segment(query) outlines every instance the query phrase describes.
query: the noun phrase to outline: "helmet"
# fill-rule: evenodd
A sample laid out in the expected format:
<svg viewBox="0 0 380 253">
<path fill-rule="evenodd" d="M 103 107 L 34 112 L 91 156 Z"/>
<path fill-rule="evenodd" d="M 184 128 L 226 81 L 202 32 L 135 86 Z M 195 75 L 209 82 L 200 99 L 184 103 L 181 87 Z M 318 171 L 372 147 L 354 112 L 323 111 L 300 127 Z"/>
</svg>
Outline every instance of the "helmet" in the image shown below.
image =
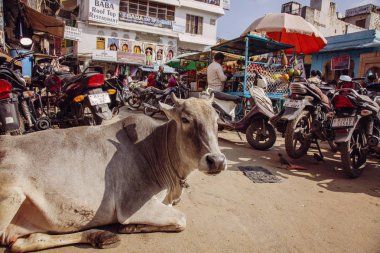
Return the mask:
<svg viewBox="0 0 380 253">
<path fill-rule="evenodd" d="M 347 82 L 351 82 L 352 80 L 353 79 L 349 76 L 345 75 L 341 75 L 339 79 L 339 81 Z"/>
<path fill-rule="evenodd" d="M 260 75 L 258 75 L 257 82 L 257 86 L 263 89 L 266 89 L 268 87 L 268 83 L 265 77 L 264 77 Z"/>
</svg>

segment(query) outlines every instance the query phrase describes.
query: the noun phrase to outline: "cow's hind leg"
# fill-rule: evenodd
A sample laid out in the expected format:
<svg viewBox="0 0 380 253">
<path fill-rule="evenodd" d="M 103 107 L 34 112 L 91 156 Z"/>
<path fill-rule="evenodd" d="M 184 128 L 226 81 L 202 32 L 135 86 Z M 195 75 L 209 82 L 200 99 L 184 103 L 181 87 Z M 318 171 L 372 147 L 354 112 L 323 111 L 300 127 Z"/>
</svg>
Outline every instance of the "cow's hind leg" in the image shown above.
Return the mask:
<svg viewBox="0 0 380 253">
<path fill-rule="evenodd" d="M 120 243 L 119 237 L 115 234 L 107 231 L 99 230 L 89 230 L 87 231 L 74 233 L 70 234 L 54 235 L 49 235 L 40 233 L 32 234 L 26 237 L 17 239 L 16 242 L 11 245 L 10 250 L 11 253 L 17 253 L 35 251 L 47 249 L 57 247 L 76 244 L 89 244 L 96 248 L 112 248 L 117 247 Z"/>
<path fill-rule="evenodd" d="M 5 232 L 6 229 L 9 225 L 24 201 L 26 197 L 21 190 L 15 188 L 9 187 L 6 186 L 0 187 L 0 245 L 7 245 L 17 239 L 15 238 L 9 238 L 9 235 L 6 235 Z"/>
<path fill-rule="evenodd" d="M 184 214 L 171 206 L 164 205 L 156 200 L 150 200 L 149 202 L 124 222 L 122 222 L 123 226 L 119 229 L 119 233 L 125 233 L 127 234 L 134 233 L 165 232 L 179 232 L 184 230 L 186 226 L 186 219 Z"/>
</svg>

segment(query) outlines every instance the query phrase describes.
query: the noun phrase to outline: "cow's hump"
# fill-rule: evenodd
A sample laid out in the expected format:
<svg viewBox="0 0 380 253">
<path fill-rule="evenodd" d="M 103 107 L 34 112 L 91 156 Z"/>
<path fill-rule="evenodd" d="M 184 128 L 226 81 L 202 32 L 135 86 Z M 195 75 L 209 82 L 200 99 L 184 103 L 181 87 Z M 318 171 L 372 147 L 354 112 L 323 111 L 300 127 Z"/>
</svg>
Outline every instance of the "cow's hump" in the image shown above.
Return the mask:
<svg viewBox="0 0 380 253">
<path fill-rule="evenodd" d="M 123 127 L 129 139 L 132 143 L 136 143 L 144 139 L 148 136 L 159 126 L 164 124 L 160 122 L 149 117 L 145 115 L 133 115 L 128 117 L 123 121 Z"/>
</svg>

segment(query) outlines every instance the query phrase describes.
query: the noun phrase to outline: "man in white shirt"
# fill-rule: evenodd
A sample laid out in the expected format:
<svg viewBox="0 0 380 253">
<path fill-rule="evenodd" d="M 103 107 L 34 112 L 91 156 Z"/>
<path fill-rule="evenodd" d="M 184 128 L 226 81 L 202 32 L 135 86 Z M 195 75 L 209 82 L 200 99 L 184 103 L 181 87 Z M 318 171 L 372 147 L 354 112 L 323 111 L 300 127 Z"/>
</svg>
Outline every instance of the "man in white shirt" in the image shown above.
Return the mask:
<svg viewBox="0 0 380 253">
<path fill-rule="evenodd" d="M 224 82 L 228 79 L 225 75 L 221 64 L 222 64 L 224 60 L 224 56 L 222 53 L 218 53 L 216 54 L 215 54 L 213 63 L 210 64 L 207 69 L 207 76 L 208 88 L 210 88 L 214 90 L 214 91 L 218 91 L 223 92 L 224 88 Z"/>
</svg>

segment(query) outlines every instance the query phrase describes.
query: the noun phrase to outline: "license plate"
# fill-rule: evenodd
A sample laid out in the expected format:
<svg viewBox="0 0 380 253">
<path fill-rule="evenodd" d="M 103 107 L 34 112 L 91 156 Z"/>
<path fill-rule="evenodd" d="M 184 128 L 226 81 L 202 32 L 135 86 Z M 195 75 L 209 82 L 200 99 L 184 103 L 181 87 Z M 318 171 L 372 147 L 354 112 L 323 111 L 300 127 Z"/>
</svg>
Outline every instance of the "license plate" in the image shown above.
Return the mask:
<svg viewBox="0 0 380 253">
<path fill-rule="evenodd" d="M 110 103 L 111 101 L 109 96 L 108 93 L 101 93 L 97 94 L 94 94 L 88 95 L 91 106 L 94 106 L 104 104 Z"/>
<path fill-rule="evenodd" d="M 286 99 L 284 103 L 284 107 L 286 107 L 297 108 L 297 109 L 302 107 L 303 103 L 302 100 L 298 100 Z"/>
<path fill-rule="evenodd" d="M 348 117 L 346 118 L 334 118 L 333 121 L 332 127 L 335 128 L 350 127 L 354 126 L 355 121 L 355 117 Z"/>
</svg>

